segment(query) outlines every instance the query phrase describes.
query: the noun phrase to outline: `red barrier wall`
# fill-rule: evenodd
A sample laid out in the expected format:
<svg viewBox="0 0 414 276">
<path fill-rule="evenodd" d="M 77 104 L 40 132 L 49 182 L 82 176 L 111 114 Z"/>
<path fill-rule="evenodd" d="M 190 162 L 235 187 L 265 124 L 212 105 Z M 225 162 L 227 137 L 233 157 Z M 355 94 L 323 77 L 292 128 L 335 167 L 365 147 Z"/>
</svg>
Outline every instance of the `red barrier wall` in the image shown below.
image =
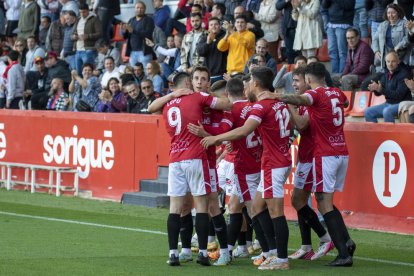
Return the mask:
<svg viewBox="0 0 414 276">
<path fill-rule="evenodd" d="M 124 192 L 138 191 L 140 179 L 155 179 L 157 175 L 157 166 L 168 166 L 169 139 L 161 116 L 144 115 L 57 112 L 0 110 L 0 161 L 40 164 L 47 164 L 76 167 L 81 170 L 80 189 L 92 191 L 94 197 L 119 200 Z M 365 123 L 348 123 L 345 128 L 350 157 L 349 165 L 344 192 L 337 195 L 335 201 L 339 208 L 347 211 L 346 220 L 354 225 L 375 229 L 399 232 L 414 233 L 414 206 L 411 201 L 414 196 L 414 149 L 411 145 L 414 137 L 414 125 L 375 124 Z M 293 171 L 285 187 L 286 199 L 286 210 L 289 218 L 294 218 L 295 214 L 290 206 L 290 195 L 293 188 Z M 292 149 L 293 164 L 295 163 L 297 147 L 293 144 Z"/>
</svg>

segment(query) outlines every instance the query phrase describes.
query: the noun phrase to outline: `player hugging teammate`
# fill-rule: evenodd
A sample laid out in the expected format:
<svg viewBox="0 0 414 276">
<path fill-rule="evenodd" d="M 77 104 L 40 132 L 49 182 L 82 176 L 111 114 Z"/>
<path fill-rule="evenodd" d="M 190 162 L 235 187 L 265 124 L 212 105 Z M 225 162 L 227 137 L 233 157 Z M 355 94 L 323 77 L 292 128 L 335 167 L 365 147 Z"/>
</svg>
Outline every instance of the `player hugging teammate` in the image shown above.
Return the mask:
<svg viewBox="0 0 414 276">
<path fill-rule="evenodd" d="M 236 79 L 228 80 L 225 91 L 212 95 L 208 95 L 209 72 L 203 67 L 195 68 L 191 77 L 185 73 L 178 74 L 174 79 L 174 92 L 156 100 L 149 108 L 150 112 L 162 111 L 171 142 L 168 188 L 170 199 L 170 212 L 167 223 L 170 252 L 168 263 L 172 266 L 192 260 L 191 243 L 193 224 L 190 211 L 193 199 L 196 210 L 195 228 L 199 245 L 198 264 L 210 265 L 207 249 L 210 218 L 220 244 L 220 249 L 209 257 L 215 260 L 214 265 L 225 266 L 241 254 L 232 252 L 244 221 L 254 229 L 262 250 L 261 254 L 253 258 L 253 262 L 261 270 L 289 270 L 288 253 L 289 230 L 284 212 L 284 184 L 291 170 L 290 141 L 294 125 L 305 138 L 300 153 L 292 204 L 297 209 L 302 239 L 302 247 L 289 257 L 296 259 L 317 259 L 336 247 L 339 254 L 329 266 L 351 266 L 355 244 L 350 238 L 340 212 L 333 204 L 333 193 L 342 190 L 346 173 L 348 157 L 343 130 L 344 120 L 343 109 L 347 99 L 339 89 L 325 87 L 324 79 L 325 69 L 323 64 L 315 63 L 308 66 L 305 72 L 295 72 L 297 95 L 280 95 L 272 92 L 273 72 L 264 66 L 255 68 L 246 82 Z M 233 166 L 227 166 L 231 172 L 225 172 L 224 183 L 228 183 L 230 223 L 226 225 L 218 203 L 217 191 L 226 187 L 217 187 L 216 154 L 215 147 L 225 142 L 230 144 Z M 311 192 L 315 192 L 319 211 L 323 214 L 329 233 L 321 225 L 315 212 L 306 203 Z M 321 241 L 319 249 L 314 254 L 310 241 L 310 227 L 317 233 Z M 178 238 L 181 234 L 182 250 L 178 254 Z M 306 153 L 306 145 L 319 145 Z M 294 106 L 308 106 L 298 112 Z M 225 113 L 215 111 L 228 109 Z M 336 142 L 331 144 L 333 136 Z"/>
</svg>

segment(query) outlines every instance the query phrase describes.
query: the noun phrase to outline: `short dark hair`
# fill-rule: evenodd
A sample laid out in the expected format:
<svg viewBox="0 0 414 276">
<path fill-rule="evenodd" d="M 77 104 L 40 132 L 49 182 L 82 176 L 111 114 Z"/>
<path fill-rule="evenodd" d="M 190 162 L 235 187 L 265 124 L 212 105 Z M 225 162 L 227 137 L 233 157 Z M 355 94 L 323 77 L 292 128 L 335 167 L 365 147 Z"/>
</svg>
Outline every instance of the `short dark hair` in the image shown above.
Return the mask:
<svg viewBox="0 0 414 276">
<path fill-rule="evenodd" d="M 324 80 L 325 79 L 326 69 L 324 65 L 322 63 L 318 62 L 315 62 L 308 65 L 307 66 L 305 70 L 305 74 L 308 74 L 313 76 L 320 80 Z"/>
<path fill-rule="evenodd" d="M 227 81 L 225 80 L 220 80 L 215 82 L 211 85 L 210 90 L 212 92 L 213 92 L 217 91 L 226 87 Z"/>
<path fill-rule="evenodd" d="M 247 21 L 247 19 L 245 15 L 243 14 L 239 15 L 235 18 L 235 22 L 237 19 L 243 19 L 246 23 Z"/>
<path fill-rule="evenodd" d="M 17 61 L 19 57 L 19 52 L 18 52 L 14 50 L 13 50 L 8 53 L 8 57 L 13 61 Z"/>
<path fill-rule="evenodd" d="M 104 62 L 109 59 L 113 61 L 111 62 L 114 62 L 115 64 L 114 58 L 111 56 L 107 56 L 104 58 Z"/>
<path fill-rule="evenodd" d="M 136 62 L 134 65 L 134 67 L 139 67 L 143 68 L 143 66 L 144 68 L 143 63 L 139 62 Z"/>
<path fill-rule="evenodd" d="M 127 83 L 132 81 L 133 83 L 135 80 L 134 76 L 135 75 L 131 74 L 125 73 L 127 74 L 122 74 L 120 77 L 121 83 L 123 86 Z"/>
<path fill-rule="evenodd" d="M 272 84 L 274 75 L 272 70 L 269 68 L 264 66 L 260 66 L 252 69 L 251 75 L 253 79 L 257 82 L 258 82 L 259 86 L 264 89 L 268 89 L 271 91 L 275 90 L 274 89 Z"/>
<path fill-rule="evenodd" d="M 45 18 L 49 23 L 51 23 L 51 19 L 50 16 L 46 15 L 42 15 L 44 16 L 41 16 L 41 18 Z"/>
<path fill-rule="evenodd" d="M 298 63 L 296 62 L 300 60 L 306 61 L 304 62 L 307 63 L 307 58 L 305 56 L 299 55 L 300 56 L 296 56 L 294 60 L 294 64 Z"/>
<path fill-rule="evenodd" d="M 213 21 L 217 21 L 220 25 L 220 19 L 217 17 L 213 17 L 209 18 L 208 22 Z"/>
<path fill-rule="evenodd" d="M 200 9 L 201 11 L 203 9 L 201 5 L 197 4 L 193 4 L 192 7 L 195 7 Z"/>
<path fill-rule="evenodd" d="M 27 42 L 28 39 L 32 39 L 36 41 L 37 42 L 38 41 L 36 37 L 37 36 L 30 35 L 32 36 L 28 36 L 26 39 Z"/>
<path fill-rule="evenodd" d="M 201 13 L 191 13 L 190 17 L 198 17 L 196 16 L 200 17 L 201 20 L 202 16 Z"/>
<path fill-rule="evenodd" d="M 178 87 L 179 86 L 187 79 L 189 82 L 191 78 L 190 74 L 189 74 L 185 72 L 179 72 L 174 76 L 172 80 L 174 87 Z"/>
<path fill-rule="evenodd" d="M 216 3 L 212 6 L 214 7 L 214 6 L 218 7 L 216 8 L 219 9 L 222 15 L 224 15 L 226 11 L 226 8 L 224 4 L 220 3 Z"/>
<path fill-rule="evenodd" d="M 138 87 L 135 81 L 130 81 L 126 82 L 127 83 L 123 86 L 125 87 L 133 85 L 137 87 Z"/>
<path fill-rule="evenodd" d="M 309 61 L 309 60 L 314 59 L 318 62 L 320 62 L 319 58 L 316 56 L 310 56 L 306 59 Z"/>
<path fill-rule="evenodd" d="M 226 89 L 229 95 L 235 97 L 242 97 L 244 94 L 244 85 L 242 80 L 237 78 L 232 78 L 234 79 L 231 79 L 227 82 Z"/>
<path fill-rule="evenodd" d="M 79 5 L 79 10 L 88 10 L 89 12 L 89 5 L 87 3 L 83 3 Z"/>
<path fill-rule="evenodd" d="M 208 80 L 210 80 L 210 72 L 208 68 L 204 66 L 198 66 L 194 67 L 194 68 L 191 75 L 191 79 L 193 79 L 194 73 L 197 71 L 203 72 L 207 72 L 208 76 Z"/>
<path fill-rule="evenodd" d="M 353 33 L 357 36 L 360 36 L 360 33 L 358 29 L 354 27 L 351 27 L 347 28 L 346 32 L 355 32 Z"/>
<path fill-rule="evenodd" d="M 107 40 L 103 38 L 101 38 L 97 40 L 95 44 L 95 48 L 109 47 L 110 46 L 110 42 Z"/>
<path fill-rule="evenodd" d="M 90 67 L 93 71 L 95 67 L 93 64 L 89 63 L 85 63 L 82 65 L 82 69 L 86 68 L 84 67 Z"/>
<path fill-rule="evenodd" d="M 299 68 L 295 68 L 292 72 L 292 75 L 295 76 L 299 76 L 299 75 L 303 77 L 304 79 L 305 77 L 306 67 L 297 67 Z"/>
</svg>

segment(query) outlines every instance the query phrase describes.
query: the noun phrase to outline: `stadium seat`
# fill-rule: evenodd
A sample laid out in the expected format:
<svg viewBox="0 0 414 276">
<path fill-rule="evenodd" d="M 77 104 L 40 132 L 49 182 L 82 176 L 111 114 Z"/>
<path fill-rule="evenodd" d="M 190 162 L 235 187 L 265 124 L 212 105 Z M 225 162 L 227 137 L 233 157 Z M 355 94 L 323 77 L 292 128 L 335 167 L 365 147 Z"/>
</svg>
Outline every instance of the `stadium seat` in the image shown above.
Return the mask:
<svg viewBox="0 0 414 276">
<path fill-rule="evenodd" d="M 349 116 L 350 113 L 353 107 L 353 91 L 343 91 L 343 92 L 347 98 L 349 103 L 348 107 L 346 108 L 344 108 L 344 116 Z"/>
<path fill-rule="evenodd" d="M 124 39 L 121 34 L 120 30 L 121 26 L 120 24 L 115 24 L 113 30 L 114 28 L 114 32 L 113 37 L 111 41 L 114 42 L 120 42 L 124 41 Z"/>
<path fill-rule="evenodd" d="M 374 106 L 382 104 L 386 102 L 385 96 L 383 95 L 378 96 L 372 95 L 370 103 L 370 106 Z"/>
<path fill-rule="evenodd" d="M 121 55 L 122 61 L 123 63 L 127 63 L 129 62 L 129 58 L 130 57 L 126 56 L 126 53 L 127 43 L 123 43 L 122 46 Z"/>
<path fill-rule="evenodd" d="M 286 70 L 286 72 L 290 72 L 294 70 L 294 68 L 295 64 L 288 64 Z"/>
<path fill-rule="evenodd" d="M 356 117 L 363 117 L 364 115 L 364 110 L 368 107 L 370 106 L 371 96 L 372 98 L 372 92 L 368 91 L 357 91 L 359 92 L 355 92 L 353 104 L 353 107 L 350 113 L 351 116 Z"/>
<path fill-rule="evenodd" d="M 321 47 L 317 50 L 317 56 L 320 62 L 326 62 L 330 61 L 329 55 L 328 52 L 328 43 L 327 39 L 323 39 L 323 43 Z"/>
</svg>

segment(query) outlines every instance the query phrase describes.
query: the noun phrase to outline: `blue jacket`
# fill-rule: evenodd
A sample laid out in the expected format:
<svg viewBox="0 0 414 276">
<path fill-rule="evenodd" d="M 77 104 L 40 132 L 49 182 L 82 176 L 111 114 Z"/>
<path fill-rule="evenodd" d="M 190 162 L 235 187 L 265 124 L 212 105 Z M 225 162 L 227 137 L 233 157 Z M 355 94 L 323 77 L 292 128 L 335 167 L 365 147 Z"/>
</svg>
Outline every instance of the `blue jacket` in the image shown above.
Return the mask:
<svg viewBox="0 0 414 276">
<path fill-rule="evenodd" d="M 170 10 L 169 6 L 165 5 L 155 10 L 153 17 L 155 25 L 159 27 L 163 30 L 165 30 L 167 21 L 170 17 Z"/>
</svg>

